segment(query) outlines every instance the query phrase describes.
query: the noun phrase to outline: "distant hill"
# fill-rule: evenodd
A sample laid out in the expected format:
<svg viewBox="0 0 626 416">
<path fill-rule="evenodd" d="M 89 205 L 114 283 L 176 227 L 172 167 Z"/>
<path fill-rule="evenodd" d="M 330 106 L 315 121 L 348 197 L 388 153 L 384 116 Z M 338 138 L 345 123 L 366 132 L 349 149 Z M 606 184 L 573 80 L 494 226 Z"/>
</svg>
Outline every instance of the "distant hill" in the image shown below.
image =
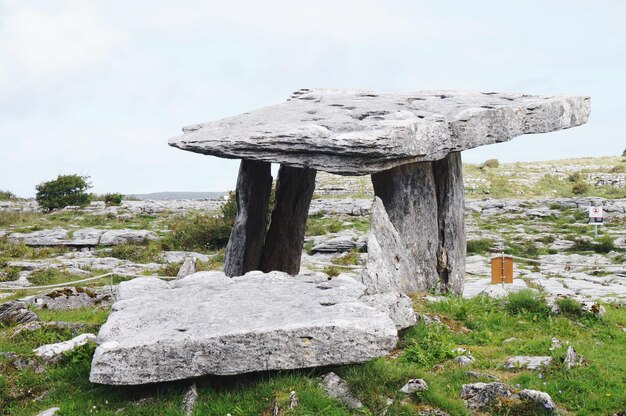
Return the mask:
<svg viewBox="0 0 626 416">
<path fill-rule="evenodd" d="M 226 192 L 155 192 L 157 193 L 139 194 L 129 194 L 125 196 L 129 199 L 148 200 L 170 200 L 193 199 L 219 199 L 228 193 Z"/>
</svg>

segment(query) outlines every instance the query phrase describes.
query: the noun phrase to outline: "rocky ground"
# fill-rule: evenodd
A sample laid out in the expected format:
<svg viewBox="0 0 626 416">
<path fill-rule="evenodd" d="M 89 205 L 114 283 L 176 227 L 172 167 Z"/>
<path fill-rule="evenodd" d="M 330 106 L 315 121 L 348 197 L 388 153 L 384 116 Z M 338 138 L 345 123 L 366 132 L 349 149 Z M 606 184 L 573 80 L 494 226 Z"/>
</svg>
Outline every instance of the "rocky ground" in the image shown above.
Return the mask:
<svg viewBox="0 0 626 416">
<path fill-rule="evenodd" d="M 550 414 L 555 408 L 565 414 L 612 414 L 623 409 L 624 394 L 614 397 L 615 372 L 625 372 L 621 359 L 605 363 L 602 354 L 621 355 L 626 324 L 622 308 L 626 303 L 626 199 L 561 195 L 571 184 L 568 178 L 574 171 L 585 175 L 589 184 L 605 193 L 607 184 L 593 182 L 598 175 L 615 174 L 615 158 L 590 164 L 556 163 L 553 173 L 566 186 L 545 192 L 545 175 L 527 175 L 527 182 L 513 186 L 517 190 L 527 187 L 522 197 L 499 199 L 489 197 L 499 193 L 493 169 L 504 172 L 512 166 L 492 168 L 466 167 L 468 190 L 465 212 L 468 258 L 463 301 L 427 293 L 414 299 L 420 322 L 401 336 L 399 349 L 387 359 L 334 370 L 340 375 L 294 373 L 270 377 L 271 381 L 203 380 L 197 386 L 172 386 L 136 393 L 131 401 L 101 387 L 93 396 L 89 382 L 73 391 L 72 400 L 93 400 L 93 411 L 105 414 L 152 414 L 167 409 L 163 414 L 182 414 L 177 399 L 182 387 L 188 397 L 199 396 L 195 414 L 388 414 Z M 181 249 L 170 244 L 177 220 L 195 215 L 217 216 L 224 200 L 126 201 L 116 207 L 97 202 L 85 208 L 69 207 L 57 213 L 42 214 L 32 200 L 0 201 L 0 296 L 9 302 L 0 307 L 0 365 L 11 379 L 0 377 L 0 405 L 9 406 L 9 414 L 33 414 L 45 404 L 61 404 L 64 414 L 83 414 L 86 407 L 57 399 L 66 379 L 62 367 L 73 368 L 85 379 L 93 351 L 90 335 L 106 320 L 117 283 L 143 275 L 170 277 L 195 271 L 220 269 L 223 252 L 215 247 L 197 246 Z M 344 178 L 320 173 L 310 210 L 302 259 L 302 272 L 323 272 L 331 277 L 342 275 L 359 278 L 366 259 L 372 191 L 366 177 Z M 514 257 L 514 284 L 491 285 L 489 259 L 503 253 Z M 603 206 L 605 218 L 597 239 L 587 220 L 588 206 Z M 585 379 L 609 381 L 590 396 L 590 386 L 577 388 L 572 383 Z M 566 374 L 561 363 L 584 363 L 575 353 L 582 353 L 585 365 Z M 250 390 L 214 390 L 216 385 L 239 385 L 247 385 Z M 46 375 L 60 386 L 40 387 L 40 374 Z M 255 408 L 242 395 L 270 401 Z M 473 184 L 481 175 L 489 181 L 486 188 L 476 188 Z M 19 382 L 31 386 L 28 391 L 6 384 Z M 511 413 L 511 402 L 517 410 L 527 408 L 529 413 Z M 545 166 L 526 164 L 526 173 Z M 609 185 L 621 190 L 619 179 Z M 523 198 L 538 193 L 538 198 Z"/>
</svg>

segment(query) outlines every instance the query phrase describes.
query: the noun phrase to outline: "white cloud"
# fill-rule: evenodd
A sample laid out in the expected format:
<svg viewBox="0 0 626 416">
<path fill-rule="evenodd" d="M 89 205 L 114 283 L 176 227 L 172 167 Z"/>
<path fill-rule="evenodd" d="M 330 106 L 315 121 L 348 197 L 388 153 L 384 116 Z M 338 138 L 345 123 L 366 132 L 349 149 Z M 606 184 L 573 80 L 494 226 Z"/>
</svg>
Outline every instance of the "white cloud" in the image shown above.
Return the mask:
<svg viewBox="0 0 626 416">
<path fill-rule="evenodd" d="M 55 9 L 33 8 L 31 2 L 23 2 L 9 1 L 4 5 L 0 22 L 0 86 L 19 86 L 36 82 L 44 82 L 52 80 L 56 77 L 73 73 L 91 64 L 102 62 L 105 58 L 123 38 L 122 32 L 106 25 L 101 19 L 94 3 L 66 1 L 57 2 Z"/>
</svg>

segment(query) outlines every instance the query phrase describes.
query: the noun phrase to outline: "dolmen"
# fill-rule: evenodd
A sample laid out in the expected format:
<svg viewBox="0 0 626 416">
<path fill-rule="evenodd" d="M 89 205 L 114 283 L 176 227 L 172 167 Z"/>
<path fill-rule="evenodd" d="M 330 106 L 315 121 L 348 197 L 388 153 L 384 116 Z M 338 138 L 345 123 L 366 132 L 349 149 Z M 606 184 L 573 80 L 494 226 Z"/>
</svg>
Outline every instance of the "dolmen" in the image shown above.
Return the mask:
<svg viewBox="0 0 626 416">
<path fill-rule="evenodd" d="M 237 215 L 225 253 L 224 272 L 200 272 L 169 283 L 153 278 L 139 278 L 119 285 L 117 302 L 100 332 L 90 377 L 92 382 L 107 384 L 141 384 L 208 375 L 224 375 L 361 362 L 388 354 L 396 346 L 397 331 L 416 322 L 409 293 L 431 291 L 462 294 L 465 269 L 464 203 L 461 150 L 507 141 L 523 134 L 546 133 L 585 124 L 590 112 L 590 97 L 577 96 L 539 96 L 490 92 L 427 91 L 408 93 L 382 93 L 360 90 L 304 89 L 294 92 L 286 102 L 217 121 L 183 127 L 184 134 L 169 140 L 171 146 L 198 153 L 241 160 L 236 189 Z M 359 282 L 347 275 L 332 278 L 320 273 L 300 273 L 300 264 L 306 221 L 318 170 L 343 175 L 371 175 L 375 196 L 371 214 L 371 236 L 368 242 L 368 259 Z M 270 221 L 268 214 L 272 187 L 271 163 L 280 163 Z"/>
</svg>

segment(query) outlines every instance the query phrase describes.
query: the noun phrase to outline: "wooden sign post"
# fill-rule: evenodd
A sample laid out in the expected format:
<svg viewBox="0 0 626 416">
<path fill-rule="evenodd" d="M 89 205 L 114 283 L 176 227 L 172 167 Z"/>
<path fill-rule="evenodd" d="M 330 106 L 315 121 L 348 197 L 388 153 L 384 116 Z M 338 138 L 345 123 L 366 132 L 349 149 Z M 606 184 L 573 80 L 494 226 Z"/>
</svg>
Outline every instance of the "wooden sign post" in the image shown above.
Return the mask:
<svg viewBox="0 0 626 416">
<path fill-rule="evenodd" d="M 509 256 L 501 255 L 502 256 L 491 258 L 491 284 L 509 283 L 513 283 L 513 258 Z"/>
</svg>

